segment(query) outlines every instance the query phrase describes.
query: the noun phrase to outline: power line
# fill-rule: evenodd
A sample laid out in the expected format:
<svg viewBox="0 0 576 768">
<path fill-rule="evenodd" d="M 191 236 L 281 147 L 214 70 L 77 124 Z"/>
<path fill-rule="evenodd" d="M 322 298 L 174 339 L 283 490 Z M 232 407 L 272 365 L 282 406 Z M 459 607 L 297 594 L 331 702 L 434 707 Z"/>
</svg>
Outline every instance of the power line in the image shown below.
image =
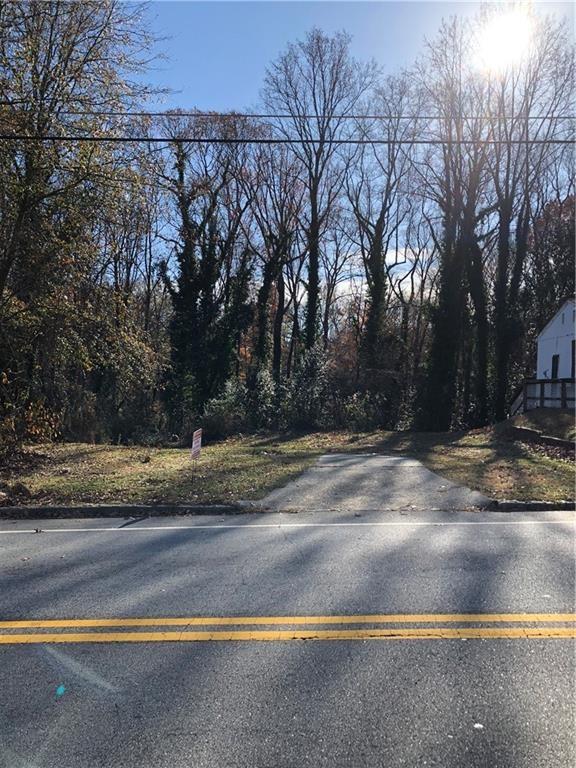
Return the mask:
<svg viewBox="0 0 576 768">
<path fill-rule="evenodd" d="M 192 110 L 155 111 L 59 111 L 58 115 L 83 117 L 162 117 L 172 119 L 184 117 L 231 119 L 282 119 L 293 120 L 297 119 L 316 120 L 333 119 L 344 120 L 440 120 L 448 118 L 474 121 L 485 120 L 517 120 L 528 121 L 576 120 L 576 116 L 554 115 L 526 115 L 522 114 L 514 115 L 416 115 L 410 114 L 406 115 L 377 113 L 373 114 L 348 114 L 344 115 L 308 114 L 271 113 L 219 112 L 199 112 Z M 0 102 L 0 106 L 9 106 L 15 103 L 27 103 L 23 101 Z"/>
<path fill-rule="evenodd" d="M 53 135 L 35 136 L 16 134 L 0 134 L 0 141 L 17 141 L 32 142 L 55 141 L 86 143 L 173 143 L 246 145 L 250 144 L 259 145 L 290 145 L 320 142 L 320 138 L 313 138 L 306 142 L 300 139 L 264 138 L 205 138 L 186 136 L 170 137 L 146 136 L 127 137 L 97 136 L 93 137 L 64 135 Z M 451 139 L 416 139 L 412 140 L 364 139 L 334 139 L 328 143 L 334 145 L 409 145 L 472 145 L 480 143 L 486 145 L 569 145 L 576 144 L 576 139 L 534 139 L 523 139 L 499 140 Z"/>
</svg>

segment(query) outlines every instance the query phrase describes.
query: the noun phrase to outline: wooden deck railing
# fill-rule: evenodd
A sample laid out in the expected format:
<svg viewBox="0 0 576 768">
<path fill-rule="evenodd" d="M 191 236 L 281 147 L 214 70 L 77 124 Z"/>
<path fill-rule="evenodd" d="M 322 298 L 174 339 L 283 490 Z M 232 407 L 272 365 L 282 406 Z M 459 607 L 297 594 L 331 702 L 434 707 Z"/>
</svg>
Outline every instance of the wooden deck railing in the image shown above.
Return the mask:
<svg viewBox="0 0 576 768">
<path fill-rule="evenodd" d="M 510 410 L 511 417 L 518 412 L 532 410 L 536 408 L 574 408 L 575 404 L 576 385 L 574 379 L 564 378 L 566 379 L 529 379 L 524 382 L 522 391 L 515 399 Z"/>
</svg>

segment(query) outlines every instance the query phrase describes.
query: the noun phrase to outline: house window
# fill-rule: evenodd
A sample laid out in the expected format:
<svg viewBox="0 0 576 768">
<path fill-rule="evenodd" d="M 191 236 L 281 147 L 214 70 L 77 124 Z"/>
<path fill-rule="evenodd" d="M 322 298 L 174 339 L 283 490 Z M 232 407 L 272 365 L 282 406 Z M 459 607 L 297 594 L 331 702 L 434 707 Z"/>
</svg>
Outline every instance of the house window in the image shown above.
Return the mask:
<svg viewBox="0 0 576 768">
<path fill-rule="evenodd" d="M 554 380 L 558 378 L 559 362 L 559 356 L 560 355 L 556 354 L 552 356 L 552 366 L 551 379 Z"/>
</svg>

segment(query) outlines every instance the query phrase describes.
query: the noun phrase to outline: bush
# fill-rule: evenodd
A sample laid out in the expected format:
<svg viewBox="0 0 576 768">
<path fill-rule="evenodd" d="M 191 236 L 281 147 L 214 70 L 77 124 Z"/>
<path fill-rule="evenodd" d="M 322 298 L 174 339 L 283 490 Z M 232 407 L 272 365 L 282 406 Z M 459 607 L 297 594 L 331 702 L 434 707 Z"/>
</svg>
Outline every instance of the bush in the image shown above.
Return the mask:
<svg viewBox="0 0 576 768">
<path fill-rule="evenodd" d="M 248 395 L 246 387 L 241 383 L 235 380 L 228 380 L 221 394 L 207 402 L 202 419 L 202 427 L 207 438 L 218 438 L 244 431 L 249 427 L 249 421 L 247 405 Z"/>
<path fill-rule="evenodd" d="M 286 395 L 283 406 L 283 420 L 288 427 L 293 427 L 297 429 L 322 429 L 330 425 L 328 402 L 330 388 L 327 355 L 319 344 L 304 353 L 300 364 L 286 387 Z"/>
<path fill-rule="evenodd" d="M 386 426 L 386 416 L 388 404 L 386 397 L 380 393 L 362 392 L 356 392 L 351 395 L 345 400 L 343 409 L 345 421 L 342 426 L 347 429 L 352 429 L 356 431 L 369 431 Z"/>
<path fill-rule="evenodd" d="M 394 428 L 398 431 L 404 431 L 414 429 L 418 419 L 417 404 L 417 394 L 414 388 L 407 389 L 407 391 L 402 402 L 399 407 L 397 420 Z"/>
<path fill-rule="evenodd" d="M 2 372 L 0 379 L 0 460 L 4 460 L 15 452 L 23 442 L 32 442 L 39 443 L 51 441 L 57 438 L 60 432 L 61 421 L 60 414 L 47 407 L 43 400 L 37 399 L 26 402 L 23 397 L 11 397 L 12 393 L 8 386 L 8 377 Z"/>
<path fill-rule="evenodd" d="M 248 403 L 248 408 L 251 425 L 256 429 L 269 429 L 278 425 L 278 404 L 279 394 L 275 383 L 271 373 L 267 370 L 260 370 L 255 374 L 249 394 Z"/>
</svg>

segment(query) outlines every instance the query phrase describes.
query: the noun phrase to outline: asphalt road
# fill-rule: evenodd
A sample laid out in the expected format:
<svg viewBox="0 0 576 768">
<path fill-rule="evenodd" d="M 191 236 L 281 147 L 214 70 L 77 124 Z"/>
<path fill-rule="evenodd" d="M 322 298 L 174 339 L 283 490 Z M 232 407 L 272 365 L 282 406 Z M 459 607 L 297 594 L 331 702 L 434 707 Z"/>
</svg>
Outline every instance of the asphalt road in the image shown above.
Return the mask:
<svg viewBox="0 0 576 768">
<path fill-rule="evenodd" d="M 368 515 L 246 515 L 241 517 L 156 519 L 129 523 L 118 519 L 0 522 L 0 766 L 8 768 L 91 768 L 95 766 L 154 768 L 345 766 L 418 766 L 504 768 L 574 766 L 575 669 L 573 627 L 566 615 L 574 612 L 574 516 L 570 513 L 497 514 L 487 512 Z M 101 642 L 82 642 L 88 632 Z M 120 633 L 134 641 L 115 642 Z"/>
</svg>

